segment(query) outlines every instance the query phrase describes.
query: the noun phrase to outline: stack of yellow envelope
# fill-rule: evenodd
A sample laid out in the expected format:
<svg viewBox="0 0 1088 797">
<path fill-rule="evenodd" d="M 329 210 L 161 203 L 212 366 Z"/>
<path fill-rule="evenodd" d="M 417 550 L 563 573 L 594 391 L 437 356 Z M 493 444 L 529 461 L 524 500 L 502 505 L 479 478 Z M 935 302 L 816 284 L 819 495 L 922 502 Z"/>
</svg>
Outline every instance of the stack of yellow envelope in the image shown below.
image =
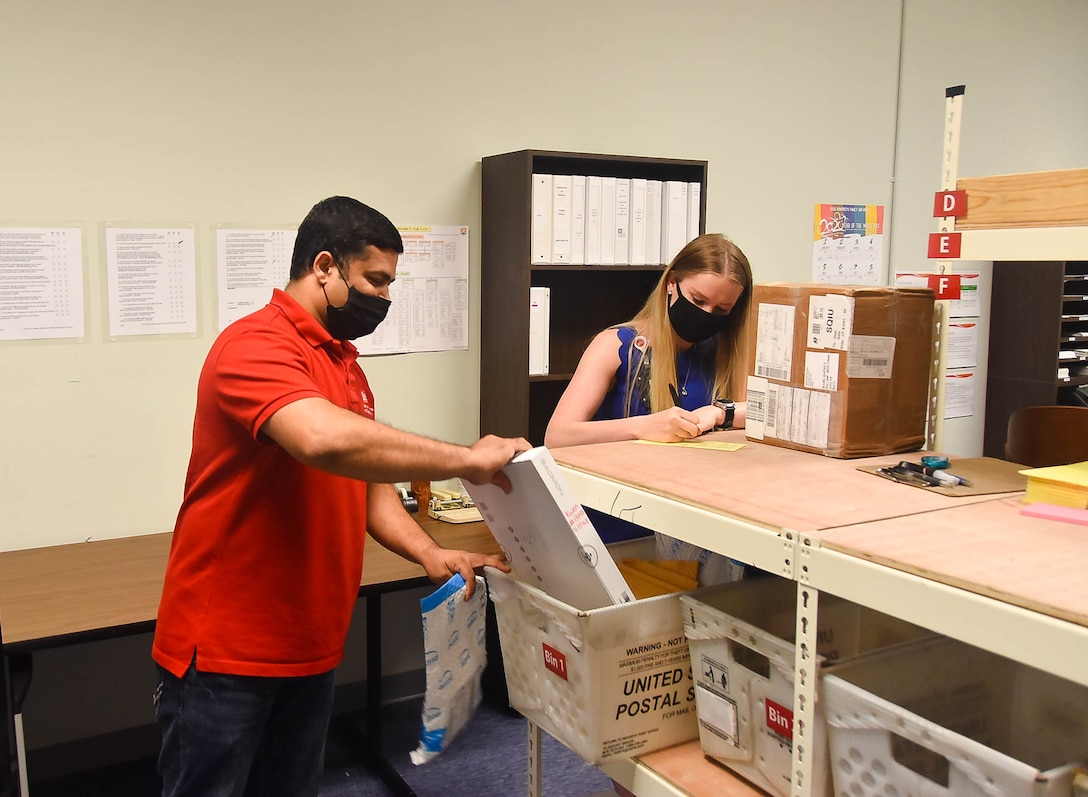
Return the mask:
<svg viewBox="0 0 1088 797">
<path fill-rule="evenodd" d="M 698 574 L 699 562 L 692 560 L 670 560 L 650 561 L 632 558 L 624 558 L 618 564 L 620 570 L 631 590 L 637 599 L 695 589 L 698 585 Z"/>
</svg>

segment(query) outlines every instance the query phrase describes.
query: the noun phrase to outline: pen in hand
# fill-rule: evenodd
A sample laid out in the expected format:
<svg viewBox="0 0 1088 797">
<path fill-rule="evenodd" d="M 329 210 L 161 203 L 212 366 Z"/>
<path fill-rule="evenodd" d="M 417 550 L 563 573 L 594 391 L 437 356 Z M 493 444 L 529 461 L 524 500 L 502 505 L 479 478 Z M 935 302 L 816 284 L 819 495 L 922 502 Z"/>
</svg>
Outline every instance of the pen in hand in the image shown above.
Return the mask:
<svg viewBox="0 0 1088 797">
<path fill-rule="evenodd" d="M 675 406 L 680 407 L 681 405 L 680 397 L 674 384 L 669 383 L 669 391 Z"/>
</svg>

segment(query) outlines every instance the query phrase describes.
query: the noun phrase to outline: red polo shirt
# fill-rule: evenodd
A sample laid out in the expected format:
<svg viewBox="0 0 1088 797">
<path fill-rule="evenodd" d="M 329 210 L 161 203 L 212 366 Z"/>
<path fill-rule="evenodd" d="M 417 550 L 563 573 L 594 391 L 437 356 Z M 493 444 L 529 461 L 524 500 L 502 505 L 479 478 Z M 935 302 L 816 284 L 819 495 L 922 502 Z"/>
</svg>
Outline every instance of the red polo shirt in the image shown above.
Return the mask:
<svg viewBox="0 0 1088 797">
<path fill-rule="evenodd" d="M 180 678 L 196 654 L 197 667 L 204 671 L 257 676 L 301 676 L 327 671 L 339 663 L 360 583 L 366 522 L 366 484 L 305 466 L 260 433 L 264 423 L 279 409 L 302 398 L 319 397 L 373 419 L 373 397 L 351 343 L 335 341 L 319 323 L 285 292 L 276 289 L 268 306 L 230 325 L 214 342 L 199 378 L 191 454 L 182 505 L 177 518 L 156 627 L 152 658 Z"/>
</svg>

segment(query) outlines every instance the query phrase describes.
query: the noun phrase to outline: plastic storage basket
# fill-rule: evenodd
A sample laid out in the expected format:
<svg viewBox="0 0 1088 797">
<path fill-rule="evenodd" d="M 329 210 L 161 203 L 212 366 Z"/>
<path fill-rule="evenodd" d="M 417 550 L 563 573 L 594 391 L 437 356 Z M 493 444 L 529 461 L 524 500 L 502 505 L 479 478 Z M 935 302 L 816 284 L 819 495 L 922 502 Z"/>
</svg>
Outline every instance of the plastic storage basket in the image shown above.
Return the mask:
<svg viewBox="0 0 1088 797">
<path fill-rule="evenodd" d="M 851 797 L 912 795 L 971 797 L 1070 797 L 1076 762 L 1088 760 L 1088 690 L 1047 673 L 948 638 L 937 638 L 838 665 L 825 671 L 823 687 L 836 793 Z"/>
<path fill-rule="evenodd" d="M 685 630 L 691 654 L 701 746 L 704 752 L 771 794 L 789 795 L 791 790 L 797 585 L 791 580 L 771 577 L 709 587 L 680 597 L 685 610 Z M 820 596 L 817 633 L 817 669 L 823 664 L 930 634 L 921 628 L 826 594 Z M 826 732 L 818 699 L 812 738 L 813 783 L 810 793 L 818 797 L 829 793 L 831 786 Z"/>
</svg>

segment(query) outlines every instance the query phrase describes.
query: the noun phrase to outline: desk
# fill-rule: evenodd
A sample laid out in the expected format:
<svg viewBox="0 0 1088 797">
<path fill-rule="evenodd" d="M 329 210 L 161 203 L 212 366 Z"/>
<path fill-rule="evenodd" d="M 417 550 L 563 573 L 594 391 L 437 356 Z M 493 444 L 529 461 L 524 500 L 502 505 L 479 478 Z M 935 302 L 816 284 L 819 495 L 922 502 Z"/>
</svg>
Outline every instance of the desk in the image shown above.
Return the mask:
<svg viewBox="0 0 1088 797">
<path fill-rule="evenodd" d="M 1077 575 L 1080 563 L 1088 561 L 1088 536 L 1080 528 L 1019 516 L 1019 493 L 950 497 L 891 482 L 858 470 L 858 466 L 894 463 L 906 455 L 843 461 L 744 440 L 743 430 L 712 434 L 708 439 L 744 443 L 742 450 L 728 452 L 623 442 L 557 449 L 551 452 L 582 503 L 794 579 L 798 590 L 798 616 L 815 630 L 820 590 L 829 592 L 1088 686 L 1088 580 Z M 703 763 L 698 741 L 603 767 L 608 774 L 641 797 L 673 797 L 680 794 L 702 795 L 703 776 L 720 780 L 722 769 Z M 795 741 L 812 723 L 804 708 L 815 703 L 815 679 L 807 678 L 795 697 Z M 795 743 L 793 768 L 807 784 L 812 770 Z M 713 794 L 749 794 L 741 783 L 734 788 L 714 787 Z M 795 783 L 792 797 L 808 797 L 810 790 Z"/>
<path fill-rule="evenodd" d="M 0 624 L 5 671 L 15 656 L 27 657 L 35 651 L 87 641 L 148 632 L 154 628 L 172 533 L 161 533 L 0 553 Z M 429 581 L 421 567 L 398 556 L 367 537 L 359 596 L 367 598 L 367 728 L 370 751 L 380 757 L 381 657 L 381 625 L 380 598 L 383 593 L 428 585 Z M 424 529 L 443 546 L 493 554 L 501 552 L 484 523 L 447 524 L 419 514 L 417 518 Z M 10 688 L 5 688 L 5 739 L 14 732 L 14 707 Z M 0 795 L 14 794 L 7 765 L 0 774 Z M 390 768 L 385 761 L 374 761 L 381 766 Z"/>
</svg>

